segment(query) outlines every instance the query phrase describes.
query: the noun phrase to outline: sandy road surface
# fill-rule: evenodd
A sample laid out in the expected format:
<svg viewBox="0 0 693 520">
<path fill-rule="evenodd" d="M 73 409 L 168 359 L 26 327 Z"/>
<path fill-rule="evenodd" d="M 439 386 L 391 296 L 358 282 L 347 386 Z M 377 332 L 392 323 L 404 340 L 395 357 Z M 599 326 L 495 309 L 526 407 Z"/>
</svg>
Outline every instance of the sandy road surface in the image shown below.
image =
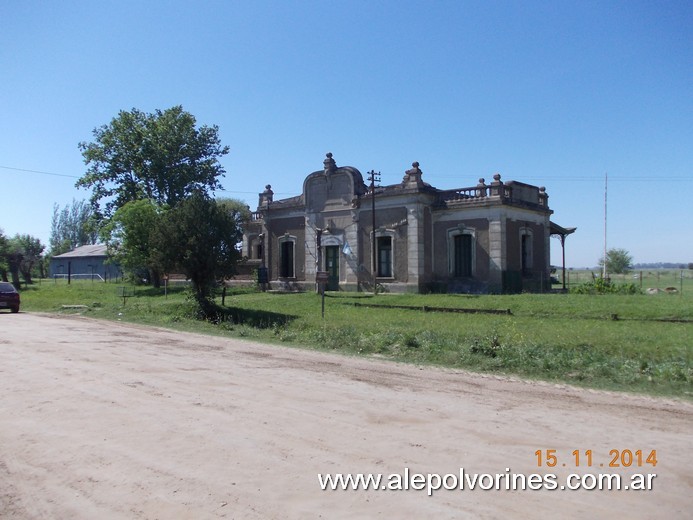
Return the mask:
<svg viewBox="0 0 693 520">
<path fill-rule="evenodd" d="M 689 518 L 693 507 L 693 408 L 690 404 L 582 390 L 298 350 L 85 319 L 22 314 L 0 314 L 0 518 L 73 519 L 366 518 Z M 590 473 L 589 468 L 562 468 L 573 449 L 593 450 L 594 463 L 609 463 L 609 449 L 657 449 L 657 468 L 623 468 L 621 474 L 657 473 L 653 491 L 438 491 L 430 498 L 425 491 L 320 491 L 317 473 L 415 473 L 497 473 L 547 473 L 548 469 L 537 470 L 534 451 L 555 448 L 560 456 L 557 475 Z"/>
</svg>

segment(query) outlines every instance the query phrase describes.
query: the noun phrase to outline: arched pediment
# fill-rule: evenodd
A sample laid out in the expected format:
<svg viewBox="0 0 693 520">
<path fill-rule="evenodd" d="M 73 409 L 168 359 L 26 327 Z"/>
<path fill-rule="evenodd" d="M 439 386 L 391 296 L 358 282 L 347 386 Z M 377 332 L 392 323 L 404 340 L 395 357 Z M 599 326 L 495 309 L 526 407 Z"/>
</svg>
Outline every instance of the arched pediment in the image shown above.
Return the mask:
<svg viewBox="0 0 693 520">
<path fill-rule="evenodd" d="M 340 209 L 351 206 L 353 199 L 365 193 L 366 189 L 361 173 L 354 167 L 337 167 L 332 159 L 332 155 L 328 154 L 325 163 L 325 169 L 316 171 L 306 177 L 303 187 L 303 194 L 307 212 L 320 212 L 332 209 Z"/>
</svg>

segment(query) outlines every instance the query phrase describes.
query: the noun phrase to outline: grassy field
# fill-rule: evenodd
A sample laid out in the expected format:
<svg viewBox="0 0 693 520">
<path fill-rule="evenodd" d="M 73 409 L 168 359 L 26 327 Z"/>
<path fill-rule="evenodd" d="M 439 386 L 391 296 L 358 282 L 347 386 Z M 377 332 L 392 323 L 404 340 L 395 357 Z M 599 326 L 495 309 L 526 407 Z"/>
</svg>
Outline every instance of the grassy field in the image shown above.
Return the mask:
<svg viewBox="0 0 693 520">
<path fill-rule="evenodd" d="M 294 294 L 231 292 L 227 295 L 223 314 L 215 324 L 195 320 L 192 305 L 184 288 L 170 289 L 165 297 L 162 289 L 126 287 L 124 300 L 122 284 L 82 281 L 70 283 L 45 280 L 22 291 L 23 311 L 78 313 L 97 318 L 143 323 L 190 331 L 222 335 L 401 361 L 505 374 L 590 387 L 693 399 L 691 358 L 693 351 L 693 279 L 685 278 L 682 294 L 630 295 L 530 294 L 495 296 L 440 295 L 373 295 L 354 293 L 328 293 L 325 302 L 325 320 L 321 316 L 321 296 L 312 293 Z M 431 308 L 460 309 L 485 312 L 439 312 Z"/>
</svg>

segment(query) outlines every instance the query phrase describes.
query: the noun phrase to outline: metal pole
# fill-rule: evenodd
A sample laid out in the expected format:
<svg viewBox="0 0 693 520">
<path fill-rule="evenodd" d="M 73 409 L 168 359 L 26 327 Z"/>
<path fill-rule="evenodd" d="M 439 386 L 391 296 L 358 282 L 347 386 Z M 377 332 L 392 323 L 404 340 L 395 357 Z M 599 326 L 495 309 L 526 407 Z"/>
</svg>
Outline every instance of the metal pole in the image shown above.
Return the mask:
<svg viewBox="0 0 693 520">
<path fill-rule="evenodd" d="M 266 252 L 266 233 L 261 233 L 257 236 L 260 241 L 261 257 L 261 265 L 258 272 L 258 281 L 260 285 L 262 291 L 265 292 L 267 288 L 265 282 L 266 278 L 267 268 L 265 260 Z"/>
<path fill-rule="evenodd" d="M 271 275 L 272 252 L 271 248 L 272 244 L 272 240 L 270 231 L 269 227 L 270 213 L 270 203 L 268 200 L 267 206 L 267 210 L 265 220 L 265 231 L 266 235 L 267 251 L 267 258 L 266 262 L 267 274 L 267 288 L 271 290 L 271 283 L 270 285 Z"/>
<path fill-rule="evenodd" d="M 372 211 L 372 264 L 373 286 L 373 291 L 374 295 L 377 293 L 376 288 L 377 268 L 376 233 L 375 199 L 375 176 L 374 171 L 371 171 L 371 189 Z"/>
<path fill-rule="evenodd" d="M 369 175 L 371 195 L 372 209 L 372 267 L 373 290 L 374 296 L 377 292 L 376 290 L 377 268 L 376 234 L 375 196 L 375 182 L 381 180 L 377 177 L 381 174 L 377 173 L 372 169 L 368 174 Z"/>
<path fill-rule="evenodd" d="M 604 202 L 604 255 L 603 259 L 604 263 L 603 268 L 602 278 L 606 280 L 607 274 L 607 193 L 608 177 L 608 173 L 605 173 L 605 179 Z"/>
<path fill-rule="evenodd" d="M 562 286 L 564 293 L 566 290 L 566 278 L 565 255 L 565 235 L 560 235 L 562 250 L 562 279 L 563 283 Z"/>
<path fill-rule="evenodd" d="M 317 272 L 320 272 L 322 269 L 322 264 L 321 260 L 322 250 L 321 240 L 322 234 L 324 230 L 321 228 L 316 228 L 316 279 L 317 277 Z M 316 283 L 316 291 L 321 292 L 323 297 L 323 319 L 324 317 L 324 284 Z M 321 285 L 322 285 L 322 291 L 321 290 Z"/>
</svg>

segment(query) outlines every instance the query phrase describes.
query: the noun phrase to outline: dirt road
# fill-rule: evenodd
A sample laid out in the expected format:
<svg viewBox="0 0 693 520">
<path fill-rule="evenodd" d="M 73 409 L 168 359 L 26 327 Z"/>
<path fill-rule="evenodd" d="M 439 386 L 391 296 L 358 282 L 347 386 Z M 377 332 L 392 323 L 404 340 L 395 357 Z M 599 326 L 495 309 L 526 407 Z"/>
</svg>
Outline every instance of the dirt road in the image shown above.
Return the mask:
<svg viewBox="0 0 693 520">
<path fill-rule="evenodd" d="M 24 314 L 0 314 L 0 519 L 28 519 L 402 518 L 688 518 L 693 507 L 693 405 L 673 401 L 589 391 L 432 368 L 425 368 L 86 319 Z M 618 472 L 625 478 L 635 473 L 655 473 L 652 491 L 488 490 L 439 490 L 428 496 L 426 490 L 322 491 L 318 473 L 373 473 L 405 475 L 406 467 L 412 473 L 471 474 L 556 474 L 560 485 L 569 474 Z M 608 468 L 611 450 L 657 450 L 657 466 Z M 536 450 L 557 449 L 558 463 L 555 468 L 537 467 Z M 572 450 L 581 450 L 581 467 L 576 468 Z M 592 450 L 593 468 L 586 467 L 585 450 Z"/>
</svg>

